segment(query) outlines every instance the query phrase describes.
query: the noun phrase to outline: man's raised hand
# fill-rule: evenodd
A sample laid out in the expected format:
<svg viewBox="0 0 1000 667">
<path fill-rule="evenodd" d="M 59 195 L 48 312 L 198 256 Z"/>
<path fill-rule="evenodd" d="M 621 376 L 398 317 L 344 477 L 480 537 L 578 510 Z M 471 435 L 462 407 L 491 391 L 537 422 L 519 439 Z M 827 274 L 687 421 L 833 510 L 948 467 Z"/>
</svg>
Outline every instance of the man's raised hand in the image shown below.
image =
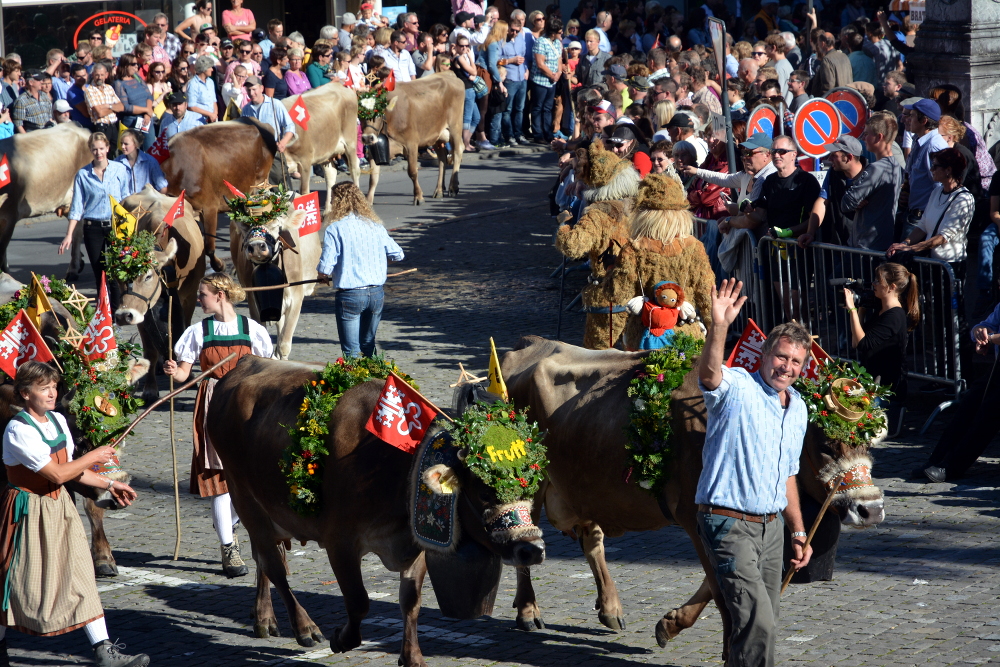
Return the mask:
<svg viewBox="0 0 1000 667">
<path fill-rule="evenodd" d="M 713 286 L 712 293 L 712 312 L 713 324 L 717 323 L 728 328 L 735 320 L 738 314 L 748 297 L 739 295 L 744 284 L 733 277 L 733 279 L 723 279 L 721 286 L 717 289 Z"/>
</svg>

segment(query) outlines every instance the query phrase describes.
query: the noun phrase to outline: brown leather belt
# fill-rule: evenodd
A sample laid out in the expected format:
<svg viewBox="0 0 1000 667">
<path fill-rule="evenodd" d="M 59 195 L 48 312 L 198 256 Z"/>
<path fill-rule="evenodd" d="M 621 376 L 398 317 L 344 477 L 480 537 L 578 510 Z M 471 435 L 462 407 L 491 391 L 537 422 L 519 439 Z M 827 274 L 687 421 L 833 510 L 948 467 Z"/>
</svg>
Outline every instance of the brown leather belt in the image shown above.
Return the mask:
<svg viewBox="0 0 1000 667">
<path fill-rule="evenodd" d="M 777 517 L 777 514 L 767 514 L 763 515 L 746 513 L 735 510 L 703 504 L 699 504 L 698 507 L 699 512 L 725 516 L 748 521 L 755 523 L 769 523 Z"/>
</svg>

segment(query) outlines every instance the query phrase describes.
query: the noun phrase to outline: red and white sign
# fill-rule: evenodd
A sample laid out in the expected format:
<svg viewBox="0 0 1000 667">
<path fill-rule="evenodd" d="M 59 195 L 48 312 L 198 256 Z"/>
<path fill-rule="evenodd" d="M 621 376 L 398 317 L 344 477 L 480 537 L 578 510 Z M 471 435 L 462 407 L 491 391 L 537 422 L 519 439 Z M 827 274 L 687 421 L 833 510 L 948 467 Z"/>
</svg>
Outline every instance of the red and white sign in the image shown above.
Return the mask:
<svg viewBox="0 0 1000 667">
<path fill-rule="evenodd" d="M 308 130 L 308 123 L 310 119 L 310 115 L 305 102 L 302 97 L 302 95 L 299 95 L 295 102 L 289 110 L 291 117 L 294 122 L 305 130 Z"/>
<path fill-rule="evenodd" d="M 747 125 L 746 134 L 748 138 L 754 134 L 759 132 L 764 134 L 769 137 L 772 137 L 777 123 L 778 115 L 777 111 L 771 106 L 767 104 L 761 104 L 756 107 L 747 120 Z"/>
<path fill-rule="evenodd" d="M 824 98 L 832 102 L 840 113 L 843 126 L 843 132 L 856 138 L 860 138 L 864 130 L 870 114 L 867 103 L 862 95 L 852 88 L 840 87 L 831 90 Z"/>
<path fill-rule="evenodd" d="M 407 453 L 413 453 L 422 440 L 427 430 L 437 413 L 434 407 L 403 381 L 391 374 L 386 380 L 379 399 L 366 424 L 366 429 L 387 443 Z"/>
<path fill-rule="evenodd" d="M 318 192 L 313 192 L 308 195 L 297 197 L 293 200 L 293 209 L 305 211 L 306 215 L 299 227 L 299 236 L 300 238 L 313 233 L 317 233 L 322 227 L 322 218 L 319 206 L 319 201 Z"/>
<path fill-rule="evenodd" d="M 822 98 L 815 98 L 805 103 L 795 114 L 792 127 L 792 134 L 801 152 L 812 157 L 824 157 L 828 152 L 823 146 L 835 141 L 843 132 L 840 113 L 834 103 Z"/>
<path fill-rule="evenodd" d="M 177 219 L 183 216 L 184 211 L 185 191 L 187 190 L 182 190 L 180 194 L 165 216 L 163 221 L 168 227 L 172 227 Z"/>
<path fill-rule="evenodd" d="M 726 363 L 726 367 L 741 367 L 752 373 L 756 372 L 760 366 L 762 354 L 762 348 L 767 337 L 751 318 L 748 322 L 737 344 L 730 355 Z"/>
<path fill-rule="evenodd" d="M 92 319 L 83 333 L 84 338 L 82 346 L 83 351 L 88 360 L 102 359 L 112 350 L 117 349 L 117 342 L 114 335 L 112 317 L 106 279 L 106 274 L 102 274 L 102 279 L 96 311 Z"/>
<path fill-rule="evenodd" d="M 8 160 L 6 155 L 3 155 L 2 159 L 0 159 L 0 188 L 10 184 L 11 180 L 11 175 Z"/>
<path fill-rule="evenodd" d="M 170 156 L 170 152 L 168 146 L 168 141 L 165 135 L 161 135 L 149 149 L 149 154 L 156 159 L 159 164 L 163 164 Z"/>
<path fill-rule="evenodd" d="M 29 361 L 47 362 L 52 360 L 53 356 L 40 334 L 25 311 L 21 309 L 0 335 L 0 367 L 9 377 L 15 377 L 17 368 L 22 364 Z"/>
<path fill-rule="evenodd" d="M 805 367 L 800 374 L 815 381 L 819 379 L 819 362 L 825 362 L 832 359 L 814 340 L 811 347 L 811 356 Z"/>
</svg>

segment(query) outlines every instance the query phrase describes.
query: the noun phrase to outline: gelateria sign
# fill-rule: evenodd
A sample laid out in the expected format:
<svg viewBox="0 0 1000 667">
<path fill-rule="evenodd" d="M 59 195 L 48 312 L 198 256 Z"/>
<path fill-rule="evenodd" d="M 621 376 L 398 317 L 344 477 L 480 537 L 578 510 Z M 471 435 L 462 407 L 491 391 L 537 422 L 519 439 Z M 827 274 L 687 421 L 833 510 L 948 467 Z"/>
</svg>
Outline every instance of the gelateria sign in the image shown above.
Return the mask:
<svg viewBox="0 0 1000 667">
<path fill-rule="evenodd" d="M 146 24 L 137 16 L 123 11 L 107 11 L 92 15 L 79 24 L 74 35 L 74 49 L 82 42 L 87 42 L 93 33 L 98 32 L 102 35 L 103 44 L 111 47 L 113 56 L 117 58 L 126 53 L 132 52 L 138 41 L 138 31 L 144 29 Z"/>
</svg>

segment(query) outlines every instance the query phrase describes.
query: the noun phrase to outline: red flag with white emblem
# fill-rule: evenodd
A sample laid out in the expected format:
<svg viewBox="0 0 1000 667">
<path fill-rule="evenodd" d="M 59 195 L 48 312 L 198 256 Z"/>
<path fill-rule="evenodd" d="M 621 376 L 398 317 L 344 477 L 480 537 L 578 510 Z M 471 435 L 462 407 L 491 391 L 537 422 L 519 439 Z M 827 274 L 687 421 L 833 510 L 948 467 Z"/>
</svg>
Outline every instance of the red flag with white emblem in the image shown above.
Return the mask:
<svg viewBox="0 0 1000 667">
<path fill-rule="evenodd" d="M 0 367 L 9 377 L 15 377 L 17 368 L 22 364 L 29 361 L 47 362 L 53 360 L 53 356 L 42 337 L 25 311 L 21 309 L 4 330 L 0 334 Z"/>
<path fill-rule="evenodd" d="M 319 231 L 322 226 L 322 218 L 320 212 L 319 205 L 318 192 L 313 192 L 308 195 L 297 197 L 293 199 L 293 209 L 305 211 L 306 215 L 299 227 L 299 236 L 300 238 Z"/>
<path fill-rule="evenodd" d="M 180 194 L 163 219 L 163 221 L 168 227 L 172 227 L 175 221 L 183 215 L 184 211 L 184 199 L 186 190 L 182 190 Z"/>
<path fill-rule="evenodd" d="M 396 83 L 394 71 L 390 70 L 389 74 L 384 83 L 384 88 L 390 92 L 394 91 Z"/>
<path fill-rule="evenodd" d="M 170 156 L 170 152 L 168 146 L 168 141 L 166 135 L 161 135 L 154 143 L 149 150 L 149 154 L 156 159 L 159 164 L 163 164 Z"/>
<path fill-rule="evenodd" d="M 95 313 L 83 334 L 84 338 L 82 345 L 83 352 L 88 360 L 102 359 L 112 350 L 117 349 L 117 342 L 114 335 L 113 322 L 106 280 L 106 274 L 102 274 L 101 287 Z"/>
<path fill-rule="evenodd" d="M 427 430 L 437 413 L 435 407 L 423 398 L 419 393 L 398 377 L 390 375 L 386 380 L 377 403 L 365 426 L 367 430 L 389 444 L 407 453 L 413 453 L 422 440 Z"/>
<path fill-rule="evenodd" d="M 815 380 L 819 380 L 820 363 L 824 364 L 831 359 L 830 355 L 813 340 L 811 348 L 811 356 L 801 373 L 802 376 Z"/>
<path fill-rule="evenodd" d="M 235 196 L 241 198 L 246 198 L 246 195 L 230 183 L 224 179 L 224 183 L 232 193 Z"/>
<path fill-rule="evenodd" d="M 5 153 L 0 161 L 0 188 L 1 188 L 11 183 L 11 174 L 7 157 Z"/>
<path fill-rule="evenodd" d="M 762 331 L 751 318 L 748 322 L 737 344 L 730 355 L 726 363 L 726 367 L 741 367 L 752 373 L 758 370 L 761 362 L 762 350 L 766 337 Z"/>
<path fill-rule="evenodd" d="M 290 109 L 290 114 L 293 121 L 294 122 L 305 130 L 308 130 L 308 123 L 310 119 L 310 115 L 305 102 L 300 94 Z"/>
<path fill-rule="evenodd" d="M 354 88 L 354 83 L 352 74 L 349 67 L 347 73 L 346 81 L 345 82 L 345 86 L 349 88 Z"/>
</svg>

